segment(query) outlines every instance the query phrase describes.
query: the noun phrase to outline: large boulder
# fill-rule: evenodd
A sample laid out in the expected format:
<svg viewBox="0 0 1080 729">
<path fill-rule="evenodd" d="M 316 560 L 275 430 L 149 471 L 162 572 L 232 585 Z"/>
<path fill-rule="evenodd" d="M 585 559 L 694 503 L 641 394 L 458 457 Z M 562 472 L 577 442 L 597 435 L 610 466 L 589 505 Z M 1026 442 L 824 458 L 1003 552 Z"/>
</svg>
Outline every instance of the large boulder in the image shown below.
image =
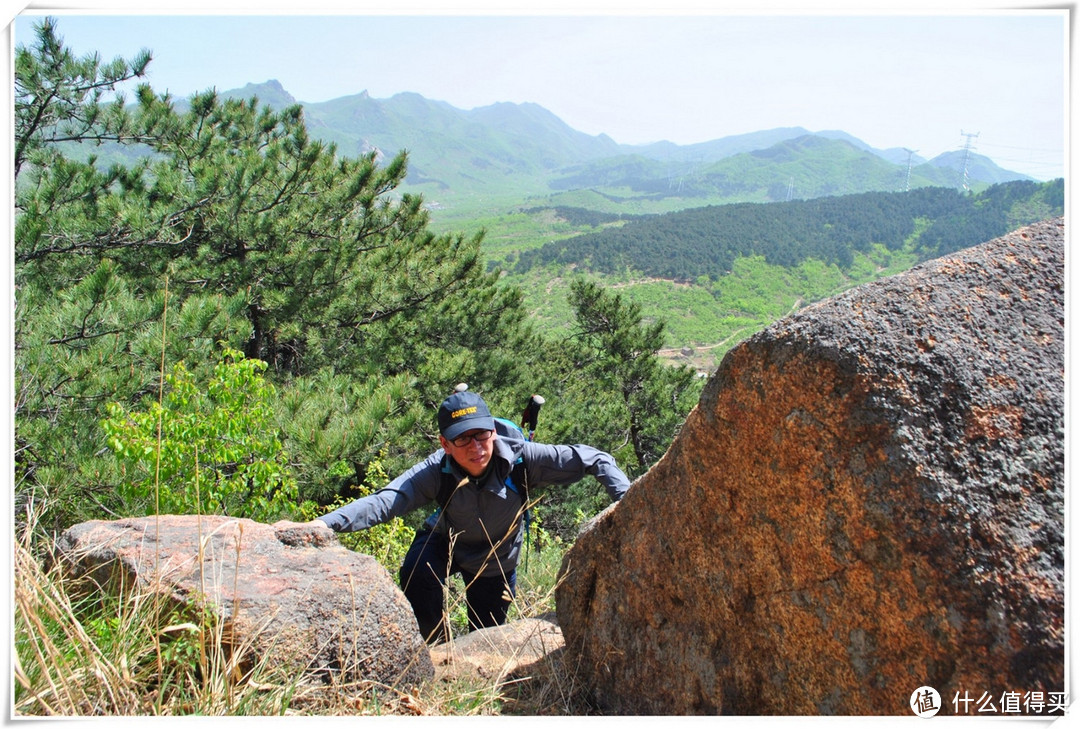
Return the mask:
<svg viewBox="0 0 1080 729">
<path fill-rule="evenodd" d="M 1031 696 L 1059 703 L 1064 688 L 1064 269 L 1063 220 L 1045 222 L 829 299 L 777 323 L 729 352 L 667 454 L 614 506 L 599 516 L 566 555 L 556 604 L 569 658 L 602 707 L 622 714 L 909 714 L 912 692 L 926 685 L 939 691 L 941 713 L 976 713 L 975 701 L 988 695 L 999 713 L 1010 691 L 1021 698 L 1021 712 Z"/>
<path fill-rule="evenodd" d="M 434 677 L 434 670 L 429 651 L 421 637 L 411 607 L 387 571 L 371 557 L 347 550 L 330 530 L 303 526 L 277 528 L 250 520 L 222 516 L 163 516 L 80 523 L 66 531 L 57 542 L 59 557 L 73 576 L 89 576 L 103 586 L 121 584 L 158 592 L 176 606 L 194 612 L 209 610 L 227 644 L 243 654 L 237 657 L 239 665 L 251 667 L 257 659 L 275 666 L 292 666 L 296 672 L 338 681 L 367 681 L 402 687 L 417 685 Z"/>
</svg>

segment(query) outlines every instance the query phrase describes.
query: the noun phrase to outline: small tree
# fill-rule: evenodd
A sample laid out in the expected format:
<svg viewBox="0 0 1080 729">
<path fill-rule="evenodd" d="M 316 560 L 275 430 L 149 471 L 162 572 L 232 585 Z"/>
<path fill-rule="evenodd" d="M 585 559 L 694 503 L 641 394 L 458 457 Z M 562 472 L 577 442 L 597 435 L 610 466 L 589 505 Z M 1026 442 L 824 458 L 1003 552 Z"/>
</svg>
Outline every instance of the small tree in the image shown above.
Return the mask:
<svg viewBox="0 0 1080 729">
<path fill-rule="evenodd" d="M 177 364 L 166 378 L 167 388 L 160 401 L 150 401 L 142 410 L 130 411 L 117 403 L 110 403 L 103 425 L 109 447 L 125 465 L 125 477 L 119 488 L 125 504 L 133 512 L 158 513 L 218 513 L 270 522 L 294 508 L 298 493 L 282 444 L 274 431 L 272 405 L 276 390 L 262 378 L 266 363 L 245 358 L 239 351 L 226 348 L 209 381 L 201 387 L 182 363 Z"/>
<path fill-rule="evenodd" d="M 700 392 L 693 370 L 683 366 L 666 366 L 659 359 L 658 352 L 664 346 L 666 325 L 661 321 L 646 323 L 639 305 L 607 291 L 595 283 L 579 280 L 571 284 L 570 302 L 576 316 L 575 368 L 592 393 L 582 399 L 592 404 L 589 421 L 593 428 L 603 424 L 623 442 L 613 447 L 613 452 L 630 443 L 636 462 L 629 470 L 636 475 L 644 472 L 663 455 Z"/>
</svg>

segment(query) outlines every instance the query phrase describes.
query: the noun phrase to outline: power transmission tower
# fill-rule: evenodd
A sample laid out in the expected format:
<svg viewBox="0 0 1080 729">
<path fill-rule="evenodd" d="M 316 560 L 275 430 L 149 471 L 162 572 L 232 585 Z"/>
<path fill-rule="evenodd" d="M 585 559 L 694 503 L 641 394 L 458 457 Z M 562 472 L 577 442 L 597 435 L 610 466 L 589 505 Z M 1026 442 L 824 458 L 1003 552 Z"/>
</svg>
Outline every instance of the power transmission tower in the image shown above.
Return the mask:
<svg viewBox="0 0 1080 729">
<path fill-rule="evenodd" d="M 787 193 L 787 201 L 791 201 L 793 198 L 794 179 L 792 175 L 789 180 L 789 183 Z"/>
<path fill-rule="evenodd" d="M 912 166 L 912 156 L 919 150 L 913 150 L 906 148 L 903 149 L 908 153 L 906 178 L 905 185 L 905 192 L 910 192 L 910 178 Z"/>
<path fill-rule="evenodd" d="M 966 139 L 963 149 L 964 155 L 962 165 L 962 172 L 961 185 L 963 190 L 969 190 L 968 179 L 968 165 L 973 148 L 972 139 L 978 137 L 980 133 L 966 133 L 961 130 L 961 135 L 965 137 Z"/>
</svg>

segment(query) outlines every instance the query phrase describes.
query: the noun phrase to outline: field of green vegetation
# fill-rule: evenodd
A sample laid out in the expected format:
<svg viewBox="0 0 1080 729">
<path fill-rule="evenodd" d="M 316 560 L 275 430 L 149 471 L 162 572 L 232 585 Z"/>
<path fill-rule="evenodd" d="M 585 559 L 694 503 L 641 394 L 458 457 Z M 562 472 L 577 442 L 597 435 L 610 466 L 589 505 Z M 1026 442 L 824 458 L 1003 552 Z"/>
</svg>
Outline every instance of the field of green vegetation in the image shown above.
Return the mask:
<svg viewBox="0 0 1080 729">
<path fill-rule="evenodd" d="M 664 321 L 667 327 L 667 338 L 661 354 L 666 360 L 687 364 L 700 372 L 711 372 L 730 348 L 755 332 L 808 304 L 827 298 L 848 288 L 906 270 L 920 260 L 914 251 L 888 251 L 882 246 L 874 246 L 870 253 L 856 255 L 854 264 L 845 271 L 834 265 L 808 258 L 793 269 L 769 264 L 760 256 L 738 259 L 729 275 L 718 282 L 684 283 L 633 275 L 607 276 L 546 267 L 521 274 L 509 274 L 507 279 L 524 289 L 526 305 L 532 317 L 548 330 L 571 336 L 573 316 L 566 299 L 570 280 L 578 276 L 587 278 L 623 295 L 640 306 L 646 321 Z"/>
<path fill-rule="evenodd" d="M 558 336 L 571 337 L 575 318 L 567 299 L 572 280 L 594 281 L 640 306 L 645 322 L 665 322 L 665 343 L 660 355 L 669 362 L 685 364 L 702 373 L 713 371 L 729 348 L 779 318 L 852 287 L 906 270 L 922 261 L 996 236 L 1063 211 L 1062 180 L 1047 183 L 1018 182 L 989 186 L 965 198 L 952 190 L 927 188 L 914 193 L 876 193 L 855 195 L 832 202 L 804 201 L 733 207 L 753 215 L 720 216 L 723 226 L 711 234 L 698 211 L 675 212 L 659 234 L 650 234 L 658 217 L 628 211 L 612 203 L 591 208 L 522 205 L 503 214 L 469 219 L 433 214 L 433 226 L 457 225 L 470 233 L 484 231 L 483 248 L 490 268 L 504 272 L 502 281 L 521 290 L 532 321 Z M 779 243 L 762 243 L 736 251 L 729 269 L 718 277 L 708 249 L 711 241 L 731 236 L 731 229 L 743 226 L 742 239 L 751 239 L 768 218 L 776 227 L 769 235 Z M 684 240 L 694 241 L 679 280 L 658 276 L 651 268 L 650 255 L 666 261 Z M 592 253 L 629 239 L 636 247 L 621 266 L 598 266 Z M 841 226 L 834 217 L 815 228 L 807 223 L 823 212 L 846 210 Z M 522 267 L 523 253 L 542 254 L 537 263 Z M 861 218 L 868 232 L 860 235 L 851 221 Z M 784 265 L 767 261 L 781 255 L 794 262 Z M 597 202 L 597 195 L 580 194 L 577 201 Z M 812 241 L 795 247 L 788 240 Z M 792 249 L 807 251 L 792 258 Z M 606 236 L 617 229 L 620 236 Z"/>
</svg>

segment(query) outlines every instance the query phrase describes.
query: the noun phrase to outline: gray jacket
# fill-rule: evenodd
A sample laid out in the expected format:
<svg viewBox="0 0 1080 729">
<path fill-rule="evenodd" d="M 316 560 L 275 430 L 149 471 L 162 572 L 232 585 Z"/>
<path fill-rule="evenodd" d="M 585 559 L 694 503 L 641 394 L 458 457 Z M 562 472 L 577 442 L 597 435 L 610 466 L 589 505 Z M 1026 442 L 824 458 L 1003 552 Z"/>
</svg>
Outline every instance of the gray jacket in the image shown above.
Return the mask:
<svg viewBox="0 0 1080 729">
<path fill-rule="evenodd" d="M 463 570 L 484 576 L 507 574 L 516 567 L 522 543 L 522 498 L 508 487 L 508 480 L 514 463 L 521 458 L 525 466 L 525 482 L 534 499 L 537 486 L 572 484 L 590 474 L 604 485 L 613 500 L 620 500 L 630 485 L 626 475 L 619 469 L 611 455 L 586 445 L 551 445 L 500 437 L 495 442 L 491 464 L 483 476 L 471 478 L 448 457 L 446 466 L 459 486 L 445 508 L 427 520 L 425 526 L 453 538 L 455 563 Z M 379 524 L 435 502 L 443 479 L 442 466 L 444 451 L 440 449 L 409 469 L 382 489 L 319 518 L 336 531 L 357 531 Z"/>
</svg>

